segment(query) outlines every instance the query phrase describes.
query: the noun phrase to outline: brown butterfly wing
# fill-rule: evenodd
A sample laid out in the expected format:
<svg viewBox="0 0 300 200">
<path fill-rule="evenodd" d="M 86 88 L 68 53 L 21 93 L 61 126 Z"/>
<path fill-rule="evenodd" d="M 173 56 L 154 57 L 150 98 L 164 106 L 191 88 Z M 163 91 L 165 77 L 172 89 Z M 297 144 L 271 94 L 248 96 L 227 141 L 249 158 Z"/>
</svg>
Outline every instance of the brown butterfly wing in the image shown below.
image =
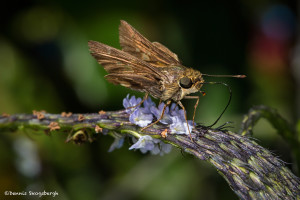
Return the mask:
<svg viewBox="0 0 300 200">
<path fill-rule="evenodd" d="M 125 52 L 101 43 L 94 41 L 89 41 L 88 44 L 92 55 L 104 68 L 109 74 L 105 76 L 108 81 L 115 84 L 119 84 L 137 91 L 146 92 L 157 98 L 161 98 L 162 92 L 160 83 L 167 80 L 168 77 L 163 74 L 159 69 L 152 66 L 152 65 Z"/>
<path fill-rule="evenodd" d="M 165 67 L 170 65 L 174 65 L 181 66 L 181 64 L 176 54 L 172 52 L 165 46 L 157 42 L 152 43 L 147 39 L 143 36 L 129 24 L 121 19 L 121 23 L 119 27 L 119 35 L 120 43 L 122 50 L 130 54 L 151 64 L 156 67 Z"/>
</svg>

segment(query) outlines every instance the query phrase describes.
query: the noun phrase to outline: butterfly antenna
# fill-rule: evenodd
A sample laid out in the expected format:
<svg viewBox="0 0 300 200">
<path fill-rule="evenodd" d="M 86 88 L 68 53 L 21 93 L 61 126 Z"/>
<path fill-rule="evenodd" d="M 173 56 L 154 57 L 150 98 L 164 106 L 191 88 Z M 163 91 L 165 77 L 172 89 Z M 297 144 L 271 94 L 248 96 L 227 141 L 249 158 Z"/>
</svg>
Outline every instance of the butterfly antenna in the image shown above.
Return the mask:
<svg viewBox="0 0 300 200">
<path fill-rule="evenodd" d="M 221 82 L 204 82 L 201 84 L 220 84 L 226 86 L 228 89 L 230 94 L 228 102 L 221 114 L 219 116 L 214 123 L 207 127 L 212 127 L 218 123 L 218 122 L 221 118 L 227 109 L 230 104 L 232 97 L 232 91 L 230 87 L 230 86 L 225 83 Z"/>
<path fill-rule="evenodd" d="M 246 78 L 246 75 L 213 75 L 205 74 L 201 74 L 202 76 L 213 77 L 226 77 L 241 78 Z"/>
</svg>

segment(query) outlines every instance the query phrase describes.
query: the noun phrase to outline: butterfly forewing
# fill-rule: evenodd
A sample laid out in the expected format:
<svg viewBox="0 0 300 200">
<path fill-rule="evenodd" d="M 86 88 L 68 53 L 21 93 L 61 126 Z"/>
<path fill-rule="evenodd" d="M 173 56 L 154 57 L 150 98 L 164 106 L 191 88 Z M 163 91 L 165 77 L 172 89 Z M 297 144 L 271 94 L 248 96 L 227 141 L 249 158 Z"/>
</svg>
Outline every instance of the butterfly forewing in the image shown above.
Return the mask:
<svg viewBox="0 0 300 200">
<path fill-rule="evenodd" d="M 152 93 L 154 97 L 159 98 L 162 94 L 160 87 L 159 82 L 165 81 L 168 77 L 163 74 L 162 71 L 154 67 L 150 64 L 127 53 L 122 51 L 98 42 L 94 41 L 89 41 L 88 45 L 93 56 L 104 68 L 108 73 L 108 75 L 106 75 L 106 79 L 112 83 L 119 84 L 132 89 L 143 92 L 147 92 Z"/>
<path fill-rule="evenodd" d="M 123 51 L 127 52 L 132 55 L 149 63 L 156 67 L 165 67 L 171 65 L 181 65 L 176 54 L 172 52 L 165 46 L 157 42 L 152 43 L 143 36 L 141 34 L 125 21 L 121 21 L 119 29 L 120 44 Z"/>
</svg>

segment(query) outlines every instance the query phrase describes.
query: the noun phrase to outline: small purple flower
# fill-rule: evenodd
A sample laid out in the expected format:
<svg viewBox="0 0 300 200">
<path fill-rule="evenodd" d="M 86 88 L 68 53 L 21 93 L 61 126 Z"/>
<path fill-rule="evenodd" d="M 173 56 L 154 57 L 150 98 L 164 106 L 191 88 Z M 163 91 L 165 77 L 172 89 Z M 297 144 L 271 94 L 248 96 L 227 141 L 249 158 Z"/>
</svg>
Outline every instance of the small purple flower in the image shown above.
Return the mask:
<svg viewBox="0 0 300 200">
<path fill-rule="evenodd" d="M 172 116 L 176 115 L 176 114 L 179 109 L 177 104 L 176 103 L 172 103 L 170 107 L 170 112 Z"/>
<path fill-rule="evenodd" d="M 153 141 L 153 138 L 151 136 L 147 135 L 143 136 L 141 136 L 136 143 L 132 145 L 129 149 L 129 150 L 136 149 L 141 149 L 139 150 L 143 153 L 147 153 L 145 152 L 150 151 L 154 149 L 155 145 Z"/>
<path fill-rule="evenodd" d="M 154 147 L 150 152 L 152 155 L 156 155 L 160 153 L 160 149 L 158 144 L 155 144 Z"/>
<path fill-rule="evenodd" d="M 125 137 L 124 135 L 123 137 L 119 137 L 115 138 L 114 142 L 112 143 L 108 151 L 109 152 L 111 152 L 115 150 L 116 149 L 120 149 L 123 145 Z"/>
<path fill-rule="evenodd" d="M 157 108 L 154 106 L 153 105 L 150 109 L 153 114 L 158 120 L 161 116 L 162 112 L 165 105 L 166 104 L 162 103 L 157 107 L 159 108 Z M 171 115 L 170 117 L 169 111 L 169 107 L 166 107 L 164 114 L 161 120 L 159 121 L 163 124 L 171 124 L 172 122 Z"/>
<path fill-rule="evenodd" d="M 171 145 L 163 142 L 158 139 L 152 138 L 151 136 L 147 135 L 145 136 L 141 136 L 136 143 L 132 145 L 129 149 L 129 150 L 136 149 L 141 149 L 139 150 L 143 153 L 147 153 L 149 150 L 152 155 L 156 155 L 158 154 L 162 155 L 171 151 Z"/>
<path fill-rule="evenodd" d="M 183 109 L 179 109 L 181 110 L 178 110 L 177 115 L 182 121 L 184 120 L 185 122 L 185 114 Z"/>
<path fill-rule="evenodd" d="M 151 107 L 155 106 L 153 107 L 157 106 L 156 105 L 151 99 L 149 96 L 143 103 L 145 113 L 150 114 L 151 114 L 151 109 L 150 111 Z"/>
<path fill-rule="evenodd" d="M 127 110 L 126 111 L 127 113 L 131 113 L 133 110 L 134 109 L 138 108 L 140 106 L 130 109 L 128 109 L 127 108 L 136 106 L 138 104 L 141 102 L 141 98 L 137 98 L 134 96 L 133 95 L 130 99 L 129 97 L 129 93 L 126 97 L 126 98 L 123 99 L 123 104 L 124 108 L 126 108 Z"/>
<path fill-rule="evenodd" d="M 184 134 L 189 135 L 189 131 L 191 132 L 193 127 L 192 125 L 192 121 L 190 120 L 188 120 L 188 126 L 185 120 L 183 120 L 178 116 L 174 116 L 176 117 L 172 117 L 172 119 L 173 123 L 170 125 L 171 133 L 178 134 Z"/>
<path fill-rule="evenodd" d="M 153 119 L 153 115 L 151 114 L 147 114 L 144 112 L 144 108 L 140 108 L 136 109 L 133 113 L 131 113 L 129 118 L 130 122 L 137 125 L 141 127 L 144 127 L 151 123 Z"/>
<path fill-rule="evenodd" d="M 170 144 L 165 143 L 161 141 L 160 142 L 160 146 L 161 148 L 160 153 L 161 157 L 162 155 L 170 153 L 171 149 L 172 149 L 172 145 Z"/>
<path fill-rule="evenodd" d="M 172 117 L 178 116 L 182 121 L 185 120 L 184 110 L 183 109 L 179 109 L 177 104 L 176 103 L 172 103 L 171 107 L 170 108 L 170 113 Z"/>
<path fill-rule="evenodd" d="M 158 139 L 154 139 L 153 142 L 155 143 L 155 147 L 151 150 L 151 154 L 154 155 L 160 154 L 161 156 L 170 152 L 172 147 L 172 145 L 165 143 Z"/>
</svg>

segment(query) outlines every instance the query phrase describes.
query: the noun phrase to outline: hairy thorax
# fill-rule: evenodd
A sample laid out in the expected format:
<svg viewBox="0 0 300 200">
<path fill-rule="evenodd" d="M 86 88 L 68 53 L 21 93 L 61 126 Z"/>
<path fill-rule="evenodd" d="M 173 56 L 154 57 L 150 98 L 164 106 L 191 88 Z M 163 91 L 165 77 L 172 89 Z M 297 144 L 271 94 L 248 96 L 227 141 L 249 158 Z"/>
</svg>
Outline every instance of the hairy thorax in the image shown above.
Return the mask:
<svg viewBox="0 0 300 200">
<path fill-rule="evenodd" d="M 180 67 L 174 66 L 170 67 L 169 67 L 167 75 L 168 78 L 164 81 L 161 82 L 162 95 L 161 95 L 160 99 L 164 101 L 168 100 L 172 100 L 176 102 L 180 101 L 182 99 L 186 96 L 192 93 L 198 92 L 202 86 L 202 84 L 204 81 L 199 71 L 181 66 Z M 190 85 L 186 87 L 183 86 L 180 81 L 183 77 L 184 78 L 189 81 L 190 81 Z"/>
</svg>

